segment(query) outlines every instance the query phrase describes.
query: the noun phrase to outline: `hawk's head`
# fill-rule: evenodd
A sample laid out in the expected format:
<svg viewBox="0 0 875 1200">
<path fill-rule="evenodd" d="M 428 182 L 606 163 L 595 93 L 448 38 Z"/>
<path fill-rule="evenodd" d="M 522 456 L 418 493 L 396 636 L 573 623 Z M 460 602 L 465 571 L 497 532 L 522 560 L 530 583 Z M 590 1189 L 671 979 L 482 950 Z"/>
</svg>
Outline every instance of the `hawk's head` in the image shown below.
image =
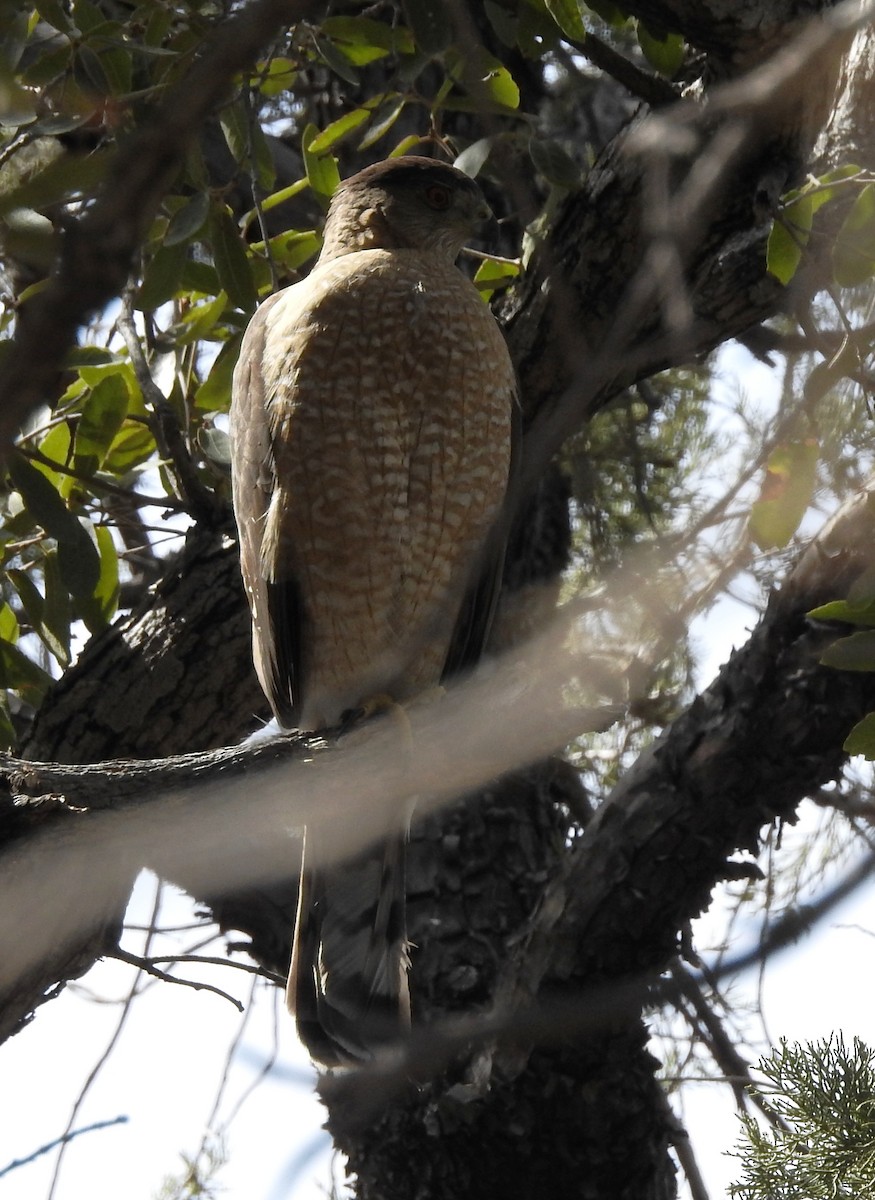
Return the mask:
<svg viewBox="0 0 875 1200">
<path fill-rule="evenodd" d="M 377 163 L 348 178 L 340 185 L 332 199 L 325 227 L 321 262 L 362 249 L 417 249 L 437 252 L 454 260 L 478 225 L 491 215 L 478 183 L 449 164 L 409 155 Z"/>
</svg>

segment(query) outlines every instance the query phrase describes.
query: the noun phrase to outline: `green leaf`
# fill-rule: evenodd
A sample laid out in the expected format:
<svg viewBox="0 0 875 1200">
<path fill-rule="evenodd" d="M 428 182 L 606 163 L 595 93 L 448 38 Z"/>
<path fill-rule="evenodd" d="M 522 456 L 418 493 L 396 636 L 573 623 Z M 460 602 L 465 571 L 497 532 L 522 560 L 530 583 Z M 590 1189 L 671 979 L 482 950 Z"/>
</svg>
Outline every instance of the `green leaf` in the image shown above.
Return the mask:
<svg viewBox="0 0 875 1200">
<path fill-rule="evenodd" d="M 265 133 L 261 125 L 255 120 L 252 131 L 252 152 L 253 160 L 251 168 L 254 172 L 261 192 L 269 192 L 275 185 L 277 172 L 275 162 Z"/>
<path fill-rule="evenodd" d="M 346 113 L 328 126 L 314 138 L 309 147 L 310 152 L 318 155 L 330 149 L 335 143 L 367 121 L 371 114 L 371 110 L 367 108 L 356 108 Z"/>
<path fill-rule="evenodd" d="M 285 57 L 278 56 L 267 62 L 259 63 L 257 72 L 251 80 L 251 85 L 257 88 L 264 95 L 272 98 L 282 94 L 287 91 L 293 86 L 298 74 L 293 60 Z"/>
<path fill-rule="evenodd" d="M 869 713 L 859 722 L 853 728 L 843 744 L 843 750 L 852 755 L 860 755 L 871 761 L 875 760 L 875 713 Z"/>
<path fill-rule="evenodd" d="M 507 47 L 511 49 L 515 48 L 517 44 L 519 25 L 519 19 L 515 12 L 510 11 L 500 3 L 496 3 L 495 0 L 484 0 L 484 8 L 485 14 L 500 41 Z"/>
<path fill-rule="evenodd" d="M 266 212 L 284 203 L 298 195 L 309 186 L 308 180 L 304 177 L 264 198 L 261 206 L 263 211 Z"/>
<path fill-rule="evenodd" d="M 546 7 L 561 31 L 573 41 L 584 42 L 586 37 L 586 30 L 577 0 L 545 0 Z"/>
<path fill-rule="evenodd" d="M 175 213 L 171 218 L 163 238 L 163 245 L 167 247 L 191 240 L 204 226 L 209 214 L 209 196 L 202 191 L 189 198 Z"/>
<path fill-rule="evenodd" d="M 257 302 L 257 292 L 244 241 L 228 206 L 222 205 L 213 210 L 210 221 L 210 237 L 215 265 L 220 282 L 232 303 L 247 313 L 253 311 Z"/>
<path fill-rule="evenodd" d="M 48 43 L 51 48 L 31 60 L 19 77 L 24 86 L 43 87 L 70 69 L 73 47 L 68 41 L 59 46 Z M 69 113 L 56 116 L 55 119 L 63 122 L 74 128 L 88 120 L 88 115 L 80 113 Z M 57 131 L 64 132 L 63 128 Z"/>
<path fill-rule="evenodd" d="M 2 240 L 4 253 L 11 258 L 19 258 L 30 267 L 48 274 L 53 266 L 58 247 L 57 234 L 54 226 L 48 218 L 30 208 L 11 209 L 2 219 Z"/>
<path fill-rule="evenodd" d="M 90 596 L 100 575 L 100 561 L 94 542 L 78 518 L 69 510 L 58 492 L 49 480 L 22 456 L 16 453 L 10 459 L 8 469 L 13 485 L 21 494 L 30 516 L 48 535 L 56 540 L 62 577 L 71 594 L 78 598 Z"/>
<path fill-rule="evenodd" d="M 96 151 L 90 155 L 81 157 L 65 153 L 10 191 L 0 195 L 0 216 L 16 208 L 41 209 L 66 202 L 75 197 L 93 195 L 105 174 L 108 160 L 105 152 Z"/>
<path fill-rule="evenodd" d="M 422 144 L 423 140 L 418 134 L 410 134 L 405 137 L 395 146 L 387 157 L 392 158 L 406 155 L 411 153 Z"/>
<path fill-rule="evenodd" d="M 347 57 L 328 39 L 315 33 L 313 37 L 313 42 L 319 54 L 332 71 L 347 82 L 354 86 L 359 85 L 359 78 L 357 72 L 351 65 Z"/>
<path fill-rule="evenodd" d="M 368 149 L 388 133 L 403 111 L 406 105 L 405 99 L 394 94 L 383 102 L 372 112 L 372 123 L 358 144 L 357 149 L 361 151 Z"/>
<path fill-rule="evenodd" d="M 9 580 L 15 589 L 20 599 L 26 615 L 32 627 L 36 629 L 41 625 L 43 620 L 44 602 L 41 594 L 31 578 L 28 572 L 17 568 L 9 568 L 6 573 Z M 10 641 L 17 641 L 19 633 L 11 634 L 8 629 L 0 629 L 0 637 Z"/>
<path fill-rule="evenodd" d="M 671 33 L 659 38 L 652 34 L 639 19 L 637 27 L 638 42 L 646 59 L 662 75 L 672 79 L 684 62 L 685 44 L 681 34 Z"/>
<path fill-rule="evenodd" d="M 323 32 L 342 52 L 347 59 L 356 66 L 362 66 L 393 53 L 413 54 L 415 48 L 413 37 L 409 29 L 403 26 L 391 26 L 383 22 L 364 17 L 348 16 L 333 16 L 324 20 L 321 27 Z"/>
<path fill-rule="evenodd" d="M 227 411 L 230 405 L 231 380 L 239 353 L 242 333 L 230 339 L 217 356 L 206 380 L 200 385 L 195 394 L 195 407 L 200 410 L 213 411 Z"/>
<path fill-rule="evenodd" d="M 475 102 L 474 110 L 488 109 L 494 106 L 502 110 L 519 108 L 519 90 L 509 71 L 500 61 L 480 46 L 467 53 L 449 56 L 448 67 L 451 78 L 461 86 Z M 455 100 L 443 100 L 439 94 L 433 107 L 444 107 L 455 110 L 461 107 Z"/>
<path fill-rule="evenodd" d="M 767 244 L 767 270 L 786 286 L 793 277 L 801 260 L 803 250 L 809 241 L 814 212 L 813 198 L 807 194 L 803 194 L 786 205 L 773 225 Z"/>
<path fill-rule="evenodd" d="M 88 34 L 93 32 L 106 24 L 107 19 L 98 7 L 89 0 L 72 0 L 72 15 L 76 28 L 82 33 Z"/>
<path fill-rule="evenodd" d="M 586 6 L 608 24 L 617 29 L 626 23 L 627 15 L 620 7 L 608 0 L 586 0 Z"/>
<path fill-rule="evenodd" d="M 126 361 L 121 355 L 105 347 L 94 345 L 83 344 L 76 346 L 69 351 L 65 358 L 65 366 L 72 368 L 83 368 L 98 367 Z M 97 382 L 96 378 L 91 382 Z"/>
<path fill-rule="evenodd" d="M 17 642 L 20 634 L 18 621 L 13 611 L 7 602 L 3 602 L 0 608 L 0 639 L 13 643 Z"/>
<path fill-rule="evenodd" d="M 173 337 L 176 345 L 184 345 L 207 338 L 221 319 L 228 305 L 228 297 L 223 290 L 216 297 L 202 304 L 194 304 L 187 308 L 180 321 L 168 331 Z"/>
<path fill-rule="evenodd" d="M 251 140 L 250 129 L 251 124 L 247 110 L 242 100 L 238 99 L 224 107 L 219 114 L 220 124 L 228 147 L 234 160 L 239 164 L 243 165 L 248 164 L 250 157 L 250 144 Z"/>
<path fill-rule="evenodd" d="M 79 602 L 80 613 L 90 632 L 97 633 L 106 627 L 116 612 L 119 590 L 118 558 L 111 532 L 107 527 L 96 527 L 95 532 L 99 554 L 100 572 L 91 596 Z"/>
<path fill-rule="evenodd" d="M 822 207 L 840 194 L 840 188 L 833 186 L 859 173 L 860 169 L 856 164 L 844 164 L 807 183 L 800 189 L 793 189 L 784 196 L 780 214 L 774 223 L 767 243 L 767 270 L 785 285 L 793 278 L 801 260 L 803 251 L 810 238 L 814 216 Z"/>
<path fill-rule="evenodd" d="M 482 261 L 475 274 L 473 282 L 485 300 L 489 300 L 495 291 L 510 285 L 519 275 L 520 269 L 519 264 L 488 258 Z"/>
<path fill-rule="evenodd" d="M 875 597 L 862 605 L 854 605 L 846 600 L 833 601 L 810 610 L 807 614 L 810 618 L 823 621 L 836 621 L 854 625 L 875 626 Z"/>
<path fill-rule="evenodd" d="M 516 39 L 517 46 L 522 54 L 526 57 L 539 62 L 559 45 L 562 35 L 557 25 L 542 3 L 522 3 L 517 10 L 518 25 Z"/>
<path fill-rule="evenodd" d="M 329 153 L 319 154 L 311 151 L 311 145 L 319 136 L 318 128 L 311 124 L 305 128 L 302 138 L 302 149 L 306 174 L 311 188 L 318 198 L 326 205 L 341 181 L 336 159 Z"/>
<path fill-rule="evenodd" d="M 57 551 L 47 551 L 43 561 L 47 599 L 44 599 L 28 573 L 22 570 L 10 569 L 7 574 L 18 595 L 32 628 L 63 668 L 70 664 L 70 607 L 68 594 L 61 583 L 57 563 Z"/>
<path fill-rule="evenodd" d="M 34 95 L 12 78 L 5 82 L 0 75 L 0 84 L 3 88 L 2 99 L 2 108 L 0 108 L 0 128 L 12 132 L 32 125 L 36 122 L 37 114 Z"/>
<path fill-rule="evenodd" d="M 875 185 L 868 184 L 861 189 L 839 231 L 832 253 L 834 277 L 839 286 L 857 286 L 875 275 Z"/>
<path fill-rule="evenodd" d="M 581 170 L 571 157 L 557 141 L 543 138 L 532 138 L 529 143 L 529 153 L 536 170 L 550 183 L 557 187 L 570 189 L 580 184 Z"/>
<path fill-rule="evenodd" d="M 116 96 L 124 96 L 132 91 L 133 67 L 131 53 L 116 43 L 121 40 L 122 33 L 121 26 L 113 22 L 107 24 L 100 37 L 93 40 L 90 45 L 81 45 L 79 51 L 80 56 L 88 71 L 88 65 L 84 59 L 89 58 L 94 81 L 100 85 L 101 93 Z M 105 38 L 113 38 L 113 44 L 108 44 Z"/>
<path fill-rule="evenodd" d="M 14 645 L 5 641 L 0 641 L 0 686 L 19 693 L 26 702 L 37 709 L 52 682 L 51 676 L 26 656 Z"/>
<path fill-rule="evenodd" d="M 270 253 L 275 262 L 289 270 L 294 270 L 320 251 L 323 238 L 315 231 L 298 231 L 292 230 L 271 238 L 269 242 Z"/>
<path fill-rule="evenodd" d="M 51 428 L 38 444 L 39 452 L 53 462 L 65 466 L 69 466 L 72 458 L 72 437 L 70 424 L 65 421 Z M 60 473 L 47 464 L 37 461 L 33 461 L 32 466 L 47 477 L 56 489 L 60 491 L 67 479 Z"/>
<path fill-rule="evenodd" d="M 142 37 L 142 45 L 155 49 L 161 48 L 171 29 L 173 21 L 172 11 L 151 3 L 145 6 L 147 16 L 145 22 L 145 28 Z"/>
<path fill-rule="evenodd" d="M 482 81 L 491 100 L 503 108 L 515 109 L 519 108 L 520 96 L 519 89 L 510 72 L 496 60 L 493 60 L 493 64 L 487 71 Z"/>
<path fill-rule="evenodd" d="M 766 467 L 766 477 L 762 487 L 760 500 L 753 504 L 749 520 L 749 533 L 756 544 L 762 549 L 781 548 L 787 545 L 798 527 L 809 505 L 815 485 L 819 446 L 812 438 L 802 442 L 788 443 L 779 447 L 771 454 Z"/>
<path fill-rule="evenodd" d="M 185 262 L 181 280 L 181 286 L 186 289 L 206 295 L 216 296 L 223 290 L 217 271 L 212 265 L 190 258 Z"/>
<path fill-rule="evenodd" d="M 18 67 L 28 39 L 28 14 L 23 10 L 17 13 L 12 13 L 7 10 L 4 14 L 4 37 L 0 45 L 0 78 L 7 82 L 10 75 L 14 73 Z"/>
<path fill-rule="evenodd" d="M 123 424 L 109 449 L 103 464 L 104 471 L 116 477 L 124 477 L 132 470 L 147 461 L 157 450 L 154 438 L 149 428 L 141 422 L 128 419 Z"/>
<path fill-rule="evenodd" d="M 198 432 L 198 443 L 206 458 L 221 468 L 230 468 L 231 460 L 230 439 L 226 432 L 212 425 L 204 425 Z"/>
<path fill-rule="evenodd" d="M 42 19 L 54 28 L 68 34 L 73 28 L 72 22 L 60 0 L 36 0 L 34 7 Z"/>
<path fill-rule="evenodd" d="M 402 8 L 406 23 L 412 32 L 417 47 L 425 54 L 431 57 L 438 55 L 446 49 L 453 39 L 453 29 L 449 13 L 449 6 L 442 0 L 402 0 Z"/>
<path fill-rule="evenodd" d="M 56 657 L 62 666 L 68 665 L 71 658 L 71 638 L 72 608 L 69 594 L 63 583 L 57 551 L 51 550 L 44 555 L 43 568 L 45 595 L 42 625 L 40 635 L 49 649 Z"/>
<path fill-rule="evenodd" d="M 823 665 L 843 670 L 867 672 L 875 670 L 875 630 L 868 630 L 864 632 L 858 632 L 837 640 L 828 647 L 821 656 L 820 660 Z"/>
<path fill-rule="evenodd" d="M 495 143 L 492 137 L 484 137 L 470 144 L 457 157 L 453 165 L 471 178 L 477 177 L 488 159 Z"/>
<path fill-rule="evenodd" d="M 129 402 L 129 392 L 122 365 L 122 370 L 104 376 L 93 389 L 83 408 L 76 429 L 74 448 L 74 468 L 83 474 L 90 476 L 103 465 L 104 460 L 126 416 Z"/>
<path fill-rule="evenodd" d="M 141 286 L 137 295 L 136 307 L 143 312 L 152 312 L 171 300 L 181 287 L 188 256 L 188 244 L 182 240 L 169 245 L 164 245 L 159 248 L 146 268 Z"/>
</svg>

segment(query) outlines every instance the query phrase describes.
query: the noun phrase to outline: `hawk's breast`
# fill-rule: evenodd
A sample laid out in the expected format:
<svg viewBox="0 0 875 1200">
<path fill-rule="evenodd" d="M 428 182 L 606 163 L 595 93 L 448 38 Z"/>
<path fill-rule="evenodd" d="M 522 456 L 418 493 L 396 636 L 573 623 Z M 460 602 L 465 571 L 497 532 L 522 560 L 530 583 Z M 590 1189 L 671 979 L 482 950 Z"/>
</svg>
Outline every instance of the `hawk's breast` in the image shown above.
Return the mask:
<svg viewBox="0 0 875 1200">
<path fill-rule="evenodd" d="M 263 351 L 264 387 L 275 458 L 276 484 L 265 524 L 262 559 L 268 579 L 294 578 L 301 593 L 307 624 L 302 675 L 304 727 L 332 721 L 373 691 L 388 691 L 399 700 L 439 681 L 461 596 L 479 550 L 505 495 L 508 475 L 514 380 L 505 344 L 488 309 L 462 272 L 435 254 L 367 249 L 319 265 L 308 279 L 283 293 L 272 306 Z"/>
</svg>

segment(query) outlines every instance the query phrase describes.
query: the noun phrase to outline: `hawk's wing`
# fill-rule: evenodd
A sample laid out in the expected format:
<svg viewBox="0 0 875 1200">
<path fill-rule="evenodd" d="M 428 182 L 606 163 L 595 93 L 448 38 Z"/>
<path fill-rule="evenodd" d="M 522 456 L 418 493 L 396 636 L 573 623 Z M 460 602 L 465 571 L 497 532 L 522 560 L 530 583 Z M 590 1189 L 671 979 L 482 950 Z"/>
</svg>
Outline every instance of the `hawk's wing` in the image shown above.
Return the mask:
<svg viewBox="0 0 875 1200">
<path fill-rule="evenodd" d="M 516 510 L 522 425 L 519 400 L 515 390 L 511 399 L 512 413 L 508 485 L 503 505 L 475 563 L 456 621 L 441 678 L 444 682 L 473 668 L 482 656 L 488 639 L 499 598 L 508 538 Z"/>
<path fill-rule="evenodd" d="M 277 293 L 262 304 L 246 330 L 232 384 L 231 428 L 234 507 L 239 532 L 241 569 L 253 619 L 253 656 L 260 683 L 282 728 L 295 728 L 302 683 L 302 627 L 304 618 L 299 590 L 288 562 L 266 563 L 263 544 L 269 508 L 276 484 L 276 465 L 262 365 L 270 310 L 283 293 Z"/>
</svg>

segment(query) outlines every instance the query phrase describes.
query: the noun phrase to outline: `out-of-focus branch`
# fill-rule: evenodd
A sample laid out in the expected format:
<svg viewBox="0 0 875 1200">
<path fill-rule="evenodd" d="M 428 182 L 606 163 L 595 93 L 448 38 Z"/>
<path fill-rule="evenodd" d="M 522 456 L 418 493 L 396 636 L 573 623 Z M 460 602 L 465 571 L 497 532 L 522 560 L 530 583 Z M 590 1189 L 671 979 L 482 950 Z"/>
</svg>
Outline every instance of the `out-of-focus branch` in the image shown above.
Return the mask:
<svg viewBox="0 0 875 1200">
<path fill-rule="evenodd" d="M 304 739 L 139 767 L 120 763 L 80 769 L 14 761 L 7 765 L 16 804 L 44 827 L 10 847 L 0 886 L 0 983 L 5 990 L 37 967 L 50 951 L 101 921 L 116 886 L 110 862 L 122 877 L 146 863 L 199 896 L 288 875 L 289 835 L 304 823 L 330 829 L 332 860 L 341 860 L 392 829 L 403 798 L 416 794 L 421 814 L 472 791 L 497 775 L 541 758 L 593 723 L 593 711 L 569 708 L 564 694 L 570 672 L 586 678 L 585 661 L 569 659 L 562 623 L 522 650 L 523 665 L 513 652 L 486 674 L 450 691 L 445 701 L 408 710 L 415 755 L 404 753 L 392 722 L 375 722 L 330 747 L 321 739 Z M 819 654 L 835 632 L 804 617 L 808 608 L 842 595 L 872 560 L 874 485 L 833 519 L 806 553 L 745 648 L 735 653 L 716 681 L 638 762 L 591 821 L 550 904 L 542 906 L 528 935 L 526 992 L 536 996 L 542 977 L 618 978 L 660 969 L 673 957 L 678 929 L 704 908 L 733 851 L 756 846 L 761 825 L 790 814 L 801 799 L 838 773 L 845 759 L 841 746 L 849 729 L 875 702 L 875 674 L 841 672 L 819 665 Z M 515 966 L 498 993 L 509 1003 L 521 993 Z M 651 611 L 670 611 L 671 605 L 654 593 Z M 631 600 L 623 593 L 611 603 L 618 615 Z M 27 895 L 27 922 L 20 920 L 22 895 Z"/>
<path fill-rule="evenodd" d="M 123 290 L 134 254 L 144 238 L 160 202 L 182 164 L 186 150 L 205 119 L 226 94 L 232 75 L 250 65 L 258 51 L 281 26 L 298 20 L 315 6 L 315 0 L 254 0 L 246 8 L 217 25 L 203 53 L 183 79 L 167 95 L 153 122 L 119 148 L 97 201 L 64 231 L 60 256 L 48 285 L 21 309 L 15 341 L 0 370 L 0 455 L 4 455 L 28 411 L 51 396 L 56 375 L 81 323 Z"/>
</svg>

